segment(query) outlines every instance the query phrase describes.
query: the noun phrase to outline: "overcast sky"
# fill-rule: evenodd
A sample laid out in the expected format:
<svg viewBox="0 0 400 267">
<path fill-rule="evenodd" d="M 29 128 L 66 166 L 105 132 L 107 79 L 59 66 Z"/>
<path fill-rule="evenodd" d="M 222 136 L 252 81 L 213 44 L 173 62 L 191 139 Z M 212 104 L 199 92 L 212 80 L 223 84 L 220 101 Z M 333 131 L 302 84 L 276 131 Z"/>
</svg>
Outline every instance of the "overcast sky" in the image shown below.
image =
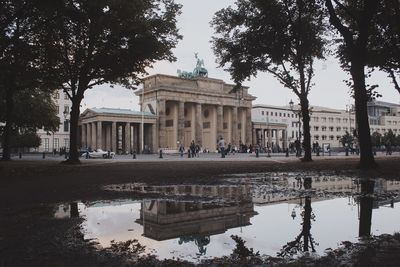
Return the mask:
<svg viewBox="0 0 400 267">
<path fill-rule="evenodd" d="M 214 31 L 209 24 L 215 12 L 230 5 L 234 5 L 235 0 L 203 0 L 199 1 L 187 0 L 175 0 L 183 5 L 181 14 L 178 19 L 178 27 L 183 38 L 173 52 L 177 58 L 177 62 L 157 62 L 154 67 L 148 70 L 149 74 L 161 74 L 176 75 L 177 69 L 192 71 L 196 63 L 193 53 L 198 52 L 199 57 L 203 60 L 211 78 L 221 79 L 228 83 L 232 82 L 229 74 L 217 66 L 210 41 Z M 315 69 L 314 85 L 309 97 L 311 105 L 316 105 L 342 109 L 352 102 L 349 96 L 349 89 L 343 81 L 349 77 L 341 70 L 335 58 L 329 58 L 324 62 L 317 62 Z M 88 108 L 95 107 L 124 108 L 139 110 L 138 99 L 132 90 L 128 90 L 118 86 L 111 88 L 107 85 L 102 85 L 87 91 L 83 100 L 81 112 Z M 251 94 L 258 98 L 252 104 L 287 105 L 291 98 L 296 103 L 298 103 L 296 96 L 288 89 L 283 87 L 271 74 L 259 73 L 256 77 L 252 77 L 250 81 L 246 81 L 244 85 L 249 86 Z M 378 91 L 384 96 L 378 100 L 396 103 L 400 103 L 400 96 L 384 73 L 377 73 L 367 82 L 371 84 L 379 84 Z"/>
</svg>

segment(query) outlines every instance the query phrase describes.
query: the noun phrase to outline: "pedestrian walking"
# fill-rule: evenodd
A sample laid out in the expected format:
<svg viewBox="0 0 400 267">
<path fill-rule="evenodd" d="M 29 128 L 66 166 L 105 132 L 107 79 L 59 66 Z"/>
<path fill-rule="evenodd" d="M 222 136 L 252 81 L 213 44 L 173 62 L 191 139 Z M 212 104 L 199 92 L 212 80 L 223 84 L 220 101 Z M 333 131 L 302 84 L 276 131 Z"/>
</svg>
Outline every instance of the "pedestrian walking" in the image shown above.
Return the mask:
<svg viewBox="0 0 400 267">
<path fill-rule="evenodd" d="M 221 136 L 219 141 L 218 144 L 219 149 L 221 154 L 221 158 L 225 158 L 225 141 L 223 137 Z"/>
</svg>

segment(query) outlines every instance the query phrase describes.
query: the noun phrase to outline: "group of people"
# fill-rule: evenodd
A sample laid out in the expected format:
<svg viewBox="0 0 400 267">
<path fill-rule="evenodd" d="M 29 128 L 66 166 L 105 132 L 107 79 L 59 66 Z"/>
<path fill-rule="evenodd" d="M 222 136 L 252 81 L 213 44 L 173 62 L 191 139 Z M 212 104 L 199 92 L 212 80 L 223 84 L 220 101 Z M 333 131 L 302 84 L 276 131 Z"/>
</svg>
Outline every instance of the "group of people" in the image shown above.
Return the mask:
<svg viewBox="0 0 400 267">
<path fill-rule="evenodd" d="M 190 158 L 199 157 L 200 150 L 200 146 L 199 144 L 194 142 L 194 140 L 193 139 L 187 151 L 189 159 Z M 181 157 L 183 157 L 184 152 L 185 154 L 185 149 L 182 143 L 179 148 L 179 152 Z"/>
</svg>

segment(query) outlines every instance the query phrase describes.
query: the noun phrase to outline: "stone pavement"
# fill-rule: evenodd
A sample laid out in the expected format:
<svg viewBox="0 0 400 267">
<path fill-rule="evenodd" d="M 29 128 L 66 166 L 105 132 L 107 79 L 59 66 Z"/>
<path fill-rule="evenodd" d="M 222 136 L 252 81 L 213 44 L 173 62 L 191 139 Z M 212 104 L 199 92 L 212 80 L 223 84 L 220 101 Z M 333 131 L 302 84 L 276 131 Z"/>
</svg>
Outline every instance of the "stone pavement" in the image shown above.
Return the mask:
<svg viewBox="0 0 400 267">
<path fill-rule="evenodd" d="M 138 161 L 273 161 L 280 162 L 284 161 L 299 160 L 294 154 L 290 154 L 288 158 L 284 153 L 271 153 L 270 157 L 265 153 L 260 153 L 258 159 L 254 153 L 244 153 L 228 154 L 225 158 L 221 158 L 220 154 L 216 153 L 200 153 L 199 157 L 189 158 L 185 153 L 182 158 L 179 154 L 164 154 L 161 159 L 158 154 L 137 154 L 134 160 L 132 155 L 116 155 L 114 159 L 91 159 L 81 158 L 81 162 L 90 162 L 94 161 L 103 162 L 115 162 Z M 44 161 L 42 160 L 51 161 L 63 161 L 66 157 L 52 154 L 46 154 L 44 160 L 41 152 L 37 154 L 22 154 L 21 160 Z M 313 160 L 324 159 L 345 158 L 358 158 L 357 154 L 347 156 L 343 153 L 332 153 L 330 157 L 327 153 L 317 156 L 313 153 Z M 379 152 L 376 157 L 390 157 L 383 153 Z M 12 160 L 19 160 L 19 156 L 16 154 L 12 156 Z M 399 152 L 396 152 L 391 155 L 395 156 L 399 155 Z"/>
</svg>

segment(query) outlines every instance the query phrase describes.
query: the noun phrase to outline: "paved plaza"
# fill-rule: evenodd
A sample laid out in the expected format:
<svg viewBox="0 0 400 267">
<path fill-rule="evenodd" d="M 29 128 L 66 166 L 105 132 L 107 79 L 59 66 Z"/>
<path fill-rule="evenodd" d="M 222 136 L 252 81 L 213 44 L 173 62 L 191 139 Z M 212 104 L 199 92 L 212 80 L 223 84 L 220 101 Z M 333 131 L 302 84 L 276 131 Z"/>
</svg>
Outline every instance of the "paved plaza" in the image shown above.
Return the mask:
<svg viewBox="0 0 400 267">
<path fill-rule="evenodd" d="M 183 156 L 177 153 L 163 153 L 161 159 L 159 154 L 137 154 L 135 160 L 131 154 L 125 155 L 117 155 L 112 159 L 97 159 L 92 158 L 88 159 L 81 157 L 80 159 L 82 163 L 87 162 L 109 163 L 116 162 L 139 161 L 147 162 L 148 161 L 199 161 L 286 161 L 300 160 L 295 156 L 295 152 L 288 155 L 287 157 L 285 153 L 271 153 L 268 157 L 268 153 L 260 153 L 258 158 L 255 153 L 241 153 L 229 154 L 223 159 L 219 153 L 211 152 L 209 153 L 200 153 L 198 157 L 188 157 L 187 153 L 183 154 Z M 65 159 L 65 155 L 61 155 L 45 154 L 44 159 L 42 153 L 21 154 L 21 160 L 44 161 L 62 161 Z M 346 157 L 344 152 L 332 152 L 330 156 L 328 153 L 321 153 L 320 156 L 313 154 L 313 160 L 326 159 L 344 159 L 348 158 L 355 159 L 360 157 L 355 154 L 350 154 Z M 386 155 L 386 152 L 378 152 L 375 157 L 381 158 L 382 157 L 391 157 L 400 156 L 400 152 L 395 152 L 390 155 Z M 20 159 L 18 154 L 14 154 L 11 159 L 18 161 Z"/>
</svg>

